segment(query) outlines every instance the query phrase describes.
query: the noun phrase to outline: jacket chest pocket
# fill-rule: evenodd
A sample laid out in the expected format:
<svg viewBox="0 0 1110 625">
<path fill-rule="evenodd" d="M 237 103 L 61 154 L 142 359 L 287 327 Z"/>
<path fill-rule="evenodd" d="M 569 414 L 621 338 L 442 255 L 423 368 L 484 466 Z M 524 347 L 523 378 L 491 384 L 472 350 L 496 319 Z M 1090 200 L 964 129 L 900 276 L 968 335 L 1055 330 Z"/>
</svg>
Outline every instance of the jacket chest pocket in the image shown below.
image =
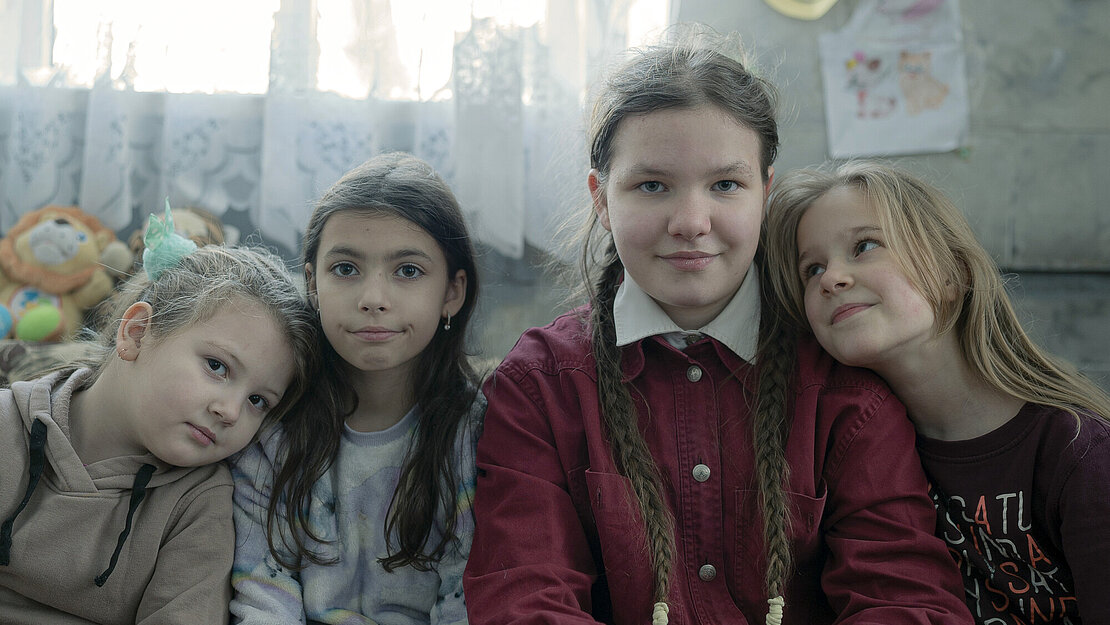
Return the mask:
<svg viewBox="0 0 1110 625">
<path fill-rule="evenodd" d="M 794 565 L 794 575 L 815 578 L 819 576 L 824 564 L 824 542 L 821 526 L 827 495 L 822 483 L 817 497 L 787 491 L 786 498 L 791 514 L 790 538 L 789 542 Z M 733 558 L 733 570 L 735 582 L 739 588 L 752 584 L 761 587 L 765 581 L 766 556 L 763 535 L 763 519 L 758 490 L 741 489 L 736 491 L 736 522 L 733 529 L 737 551 Z"/>
</svg>

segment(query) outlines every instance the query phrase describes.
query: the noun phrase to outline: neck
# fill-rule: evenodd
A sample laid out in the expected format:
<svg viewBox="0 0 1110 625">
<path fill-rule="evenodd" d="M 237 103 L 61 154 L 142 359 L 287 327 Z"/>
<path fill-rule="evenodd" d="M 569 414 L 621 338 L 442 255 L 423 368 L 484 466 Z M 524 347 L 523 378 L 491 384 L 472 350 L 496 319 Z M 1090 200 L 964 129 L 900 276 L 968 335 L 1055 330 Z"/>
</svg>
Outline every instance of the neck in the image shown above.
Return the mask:
<svg viewBox="0 0 1110 625">
<path fill-rule="evenodd" d="M 911 357 L 873 367 L 888 383 L 907 409 L 907 413 L 918 432 L 927 437 L 942 440 L 966 440 L 989 433 L 1007 422 L 1018 413 L 1024 401 L 999 389 L 985 380 L 973 370 L 965 358 L 954 334 L 950 333 L 932 340 Z"/>
<path fill-rule="evenodd" d="M 358 397 L 358 406 L 355 412 L 346 419 L 346 424 L 353 429 L 360 432 L 382 431 L 398 423 L 411 409 L 415 402 L 413 395 L 411 375 L 407 368 L 400 367 L 389 370 L 368 372 L 354 371 L 351 377 Z"/>
<path fill-rule="evenodd" d="M 146 453 L 145 449 L 131 443 L 128 437 L 127 421 L 124 416 L 128 406 L 124 403 L 129 396 L 121 382 L 121 372 L 115 362 L 108 365 L 93 384 L 86 389 L 74 393 L 71 399 L 69 418 L 71 442 L 79 458 L 86 465 L 110 458 L 128 455 L 140 455 Z"/>
</svg>

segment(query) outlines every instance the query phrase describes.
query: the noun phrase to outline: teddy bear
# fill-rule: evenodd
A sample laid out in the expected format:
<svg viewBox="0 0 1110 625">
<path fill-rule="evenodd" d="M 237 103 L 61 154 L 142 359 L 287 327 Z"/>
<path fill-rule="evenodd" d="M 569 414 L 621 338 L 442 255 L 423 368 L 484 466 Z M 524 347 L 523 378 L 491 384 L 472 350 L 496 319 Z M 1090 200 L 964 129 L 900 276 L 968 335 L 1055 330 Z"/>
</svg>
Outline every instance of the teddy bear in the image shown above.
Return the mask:
<svg viewBox="0 0 1110 625">
<path fill-rule="evenodd" d="M 77 207 L 48 206 L 26 213 L 0 240 L 0 324 L 6 321 L 9 327 L 0 326 L 3 335 L 29 341 L 58 341 L 72 339 L 82 326 L 85 313 L 111 295 L 117 279 L 129 271 L 132 264 L 132 254 L 125 244 L 117 240 L 115 233 L 96 218 Z"/>
</svg>

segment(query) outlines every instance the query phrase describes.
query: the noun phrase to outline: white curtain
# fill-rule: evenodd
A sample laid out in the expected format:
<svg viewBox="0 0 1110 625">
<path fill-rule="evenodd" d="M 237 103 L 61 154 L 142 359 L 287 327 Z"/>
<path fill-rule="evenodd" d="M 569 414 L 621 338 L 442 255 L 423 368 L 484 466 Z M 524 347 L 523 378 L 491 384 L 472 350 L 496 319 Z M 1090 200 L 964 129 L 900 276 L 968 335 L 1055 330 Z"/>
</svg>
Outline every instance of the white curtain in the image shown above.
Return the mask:
<svg viewBox="0 0 1110 625">
<path fill-rule="evenodd" d="M 673 2 L 667 0 L 539 0 L 539 15 L 511 21 L 477 0 L 244 0 L 242 3 L 163 0 L 0 0 L 0 233 L 26 212 L 48 204 L 78 205 L 124 236 L 169 199 L 173 206 L 202 206 L 248 237 L 275 247 L 292 260 L 313 202 L 339 175 L 379 151 L 406 150 L 428 160 L 453 186 L 478 238 L 506 256 L 521 257 L 526 243 L 547 250 L 554 224 L 584 186 L 584 89 L 608 55 L 665 27 Z M 96 7 L 95 17 L 80 17 L 78 25 L 96 19 L 88 55 L 75 57 L 64 47 L 77 45 L 57 19 Z M 255 75 L 240 80 L 239 87 L 218 82 L 216 69 L 254 62 Z M 230 41 L 253 44 L 245 53 L 220 49 L 220 31 Z M 249 7 L 238 18 L 222 14 L 229 6 Z M 156 5 L 161 22 L 143 17 Z M 80 58 L 88 63 L 62 62 L 59 57 Z M 269 56 L 259 71 L 255 55 Z M 188 83 L 186 69 L 200 77 Z"/>
</svg>

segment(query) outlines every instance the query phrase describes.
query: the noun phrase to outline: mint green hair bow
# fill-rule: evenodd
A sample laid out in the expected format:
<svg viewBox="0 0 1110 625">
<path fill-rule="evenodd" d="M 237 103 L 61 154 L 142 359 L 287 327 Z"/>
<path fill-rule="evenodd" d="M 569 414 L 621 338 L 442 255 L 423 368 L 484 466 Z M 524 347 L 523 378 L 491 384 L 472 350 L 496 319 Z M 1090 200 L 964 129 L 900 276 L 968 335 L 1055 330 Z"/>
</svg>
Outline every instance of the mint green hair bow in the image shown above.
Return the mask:
<svg viewBox="0 0 1110 625">
<path fill-rule="evenodd" d="M 167 197 L 165 207 L 164 219 L 160 219 L 154 213 L 150 215 L 148 226 L 143 238 L 145 248 L 142 256 L 144 268 L 151 280 L 157 280 L 164 271 L 177 265 L 183 257 L 191 253 L 197 249 L 197 244 L 175 232 L 170 204 Z"/>
</svg>

